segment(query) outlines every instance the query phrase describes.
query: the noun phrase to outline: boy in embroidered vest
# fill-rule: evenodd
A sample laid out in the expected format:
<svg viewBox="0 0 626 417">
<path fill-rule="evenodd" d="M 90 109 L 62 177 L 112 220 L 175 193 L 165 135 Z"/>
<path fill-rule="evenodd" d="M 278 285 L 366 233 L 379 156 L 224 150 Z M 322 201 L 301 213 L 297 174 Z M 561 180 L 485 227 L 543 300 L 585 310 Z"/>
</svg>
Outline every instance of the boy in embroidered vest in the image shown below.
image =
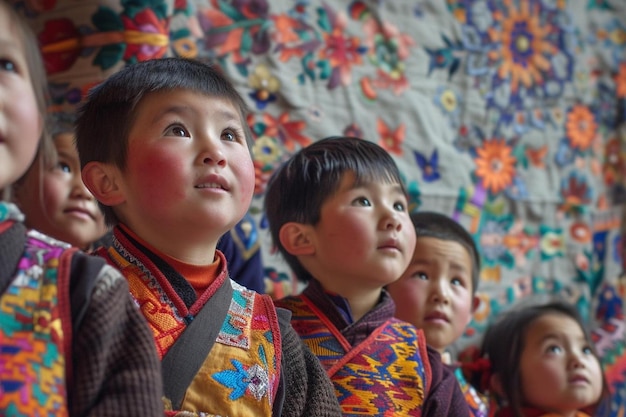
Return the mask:
<svg viewBox="0 0 626 417">
<path fill-rule="evenodd" d="M 332 416 L 341 413 L 331 385 L 319 363 L 290 327 L 288 312 L 274 308 L 271 298 L 247 289 L 230 280 L 224 255 L 216 249 L 218 239 L 246 215 L 254 189 L 254 172 L 250 151 L 251 133 L 246 124 L 246 104 L 226 78 L 210 66 L 197 61 L 175 58 L 165 58 L 137 63 L 120 70 L 90 92 L 79 112 L 76 135 L 84 182 L 101 204 L 108 224 L 114 226 L 112 244 L 96 252 L 122 271 L 129 283 L 131 292 L 151 327 L 162 365 L 167 415 L 290 416 Z"/>
<path fill-rule="evenodd" d="M 160 399 L 162 393 L 160 367 L 149 329 L 129 295 L 127 283 L 119 273 L 98 258 L 89 256 L 69 246 L 24 226 L 23 215 L 14 204 L 0 200 L 0 416 L 118 416 L 159 415 L 163 409 Z M 24 174 L 37 154 L 53 162 L 56 157 L 53 146 L 44 129 L 46 78 L 36 39 L 23 22 L 5 1 L 0 1 L 0 151 L 0 190 L 7 190 Z"/>
<path fill-rule="evenodd" d="M 407 196 L 396 164 L 386 151 L 372 142 L 352 137 L 331 137 L 316 142 L 293 155 L 273 176 L 268 184 L 265 206 L 273 241 L 299 279 L 309 283 L 301 295 L 281 299 L 275 303 L 292 311 L 292 324 L 303 340 L 319 358 L 333 382 L 344 415 L 427 416 L 457 415 L 467 417 L 468 409 L 452 373 L 442 366 L 439 355 L 427 348 L 423 333 L 412 325 L 394 318 L 394 303 L 383 287 L 397 279 L 407 267 L 414 250 L 415 234 L 407 210 Z"/>
<path fill-rule="evenodd" d="M 447 349 L 463 334 L 479 302 L 475 294 L 479 281 L 480 258 L 472 237 L 462 226 L 448 216 L 434 212 L 417 212 L 410 215 L 417 237 L 416 246 L 411 263 L 400 279 L 388 285 L 387 290 L 396 303 L 396 317 L 409 322 L 424 331 L 427 343 L 441 354 L 443 362 L 455 373 L 473 416 L 478 417 L 486 417 L 488 401 L 471 386 L 465 379 L 458 364 L 453 366 Z"/>
</svg>

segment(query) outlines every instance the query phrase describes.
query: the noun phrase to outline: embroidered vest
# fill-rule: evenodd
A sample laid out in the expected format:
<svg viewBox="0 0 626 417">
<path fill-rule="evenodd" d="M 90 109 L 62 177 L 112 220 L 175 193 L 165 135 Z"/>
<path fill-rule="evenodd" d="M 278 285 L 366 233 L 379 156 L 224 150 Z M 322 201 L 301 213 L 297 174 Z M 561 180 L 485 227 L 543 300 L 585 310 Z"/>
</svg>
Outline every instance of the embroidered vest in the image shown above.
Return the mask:
<svg viewBox="0 0 626 417">
<path fill-rule="evenodd" d="M 181 406 L 184 411 L 230 416 L 270 416 L 280 380 L 281 340 L 276 311 L 270 298 L 247 289 L 231 280 L 233 295 L 228 312 L 213 346 L 187 390 Z M 130 242 L 122 242 L 116 238 L 109 249 L 101 248 L 97 253 L 119 269 L 128 281 L 131 293 L 152 330 L 161 359 L 184 330 L 190 318 L 189 313 L 164 276 L 149 259 L 140 252 L 132 250 Z M 175 411 L 166 414 L 177 415 Z"/>
<path fill-rule="evenodd" d="M 71 375 L 71 369 L 66 368 L 65 356 L 69 357 L 72 326 L 69 302 L 69 275 L 72 254 L 76 251 L 65 244 L 34 231 L 28 231 L 24 254 L 19 262 L 17 272 L 5 291 L 0 295 L 0 416 L 67 416 L 66 377 Z"/>
<path fill-rule="evenodd" d="M 305 343 L 320 360 L 334 384 L 336 393 L 344 416 L 357 415 L 402 416 L 420 416 L 423 402 L 430 383 L 430 368 L 423 333 L 410 324 L 395 319 L 391 319 L 376 329 L 365 341 L 354 347 L 350 346 L 343 336 L 305 296 L 287 298 L 274 303 L 278 306 L 292 310 L 292 325 Z"/>
</svg>

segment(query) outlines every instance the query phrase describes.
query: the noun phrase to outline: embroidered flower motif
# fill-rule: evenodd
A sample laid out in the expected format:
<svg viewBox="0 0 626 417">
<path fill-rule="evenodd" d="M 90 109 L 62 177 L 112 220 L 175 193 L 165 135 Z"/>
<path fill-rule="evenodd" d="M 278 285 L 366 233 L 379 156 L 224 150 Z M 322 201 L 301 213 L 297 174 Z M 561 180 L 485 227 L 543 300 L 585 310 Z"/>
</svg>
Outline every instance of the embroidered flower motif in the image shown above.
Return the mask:
<svg viewBox="0 0 626 417">
<path fill-rule="evenodd" d="M 606 145 L 605 151 L 604 172 L 604 180 L 607 185 L 613 185 L 624 175 L 625 169 L 624 156 L 621 150 L 621 145 L 619 140 L 613 137 Z"/>
<path fill-rule="evenodd" d="M 133 15 L 121 17 L 126 31 L 125 38 L 127 42 L 124 59 L 128 62 L 144 61 L 150 59 L 160 58 L 165 55 L 169 41 L 169 27 L 168 20 L 164 19 L 160 19 L 156 12 L 149 7 Z"/>
<path fill-rule="evenodd" d="M 578 243 L 585 244 L 591 241 L 592 234 L 591 229 L 587 223 L 580 221 L 575 221 L 570 227 L 570 236 Z"/>
<path fill-rule="evenodd" d="M 504 140 L 495 139 L 485 141 L 482 148 L 476 149 L 477 157 L 475 158 L 476 168 L 475 174 L 481 179 L 484 187 L 494 194 L 498 194 L 512 183 L 516 170 L 515 167 L 516 159 L 512 154 L 511 149 Z"/>
<path fill-rule="evenodd" d="M 559 228 L 551 228 L 542 224 L 540 227 L 540 241 L 539 245 L 541 253 L 542 260 L 546 260 L 558 256 L 563 256 L 565 249 L 565 239 L 561 229 Z"/>
<path fill-rule="evenodd" d="M 274 118 L 269 114 L 265 113 L 262 117 L 265 127 L 264 134 L 276 138 L 282 142 L 288 151 L 293 151 L 296 143 L 300 144 L 303 148 L 307 146 L 312 142 L 311 139 L 301 133 L 302 130 L 306 127 L 306 123 L 301 120 L 289 120 L 290 116 L 289 112 L 283 112 L 278 118 Z"/>
<path fill-rule="evenodd" d="M 435 103 L 446 113 L 450 115 L 453 115 L 457 113 L 459 109 L 459 97 L 453 89 L 446 87 L 441 87 L 437 89 L 437 95 L 435 99 Z"/>
<path fill-rule="evenodd" d="M 274 76 L 272 74 L 267 66 L 262 63 L 253 69 L 248 79 L 249 85 L 254 91 L 249 96 L 255 101 L 257 108 L 261 110 L 265 108 L 267 104 L 276 100 L 276 93 L 280 88 L 280 81 Z"/>
<path fill-rule="evenodd" d="M 45 22 L 43 30 L 38 35 L 38 39 L 41 46 L 41 51 L 47 74 L 50 75 L 69 69 L 79 57 L 81 50 L 79 39 L 80 35 L 78 29 L 70 19 L 64 18 L 52 19 Z"/>
<path fill-rule="evenodd" d="M 254 161 L 253 165 L 255 170 L 255 182 L 254 195 L 258 196 L 262 195 L 265 191 L 273 170 L 271 165 L 264 164 L 259 161 Z"/>
<path fill-rule="evenodd" d="M 351 72 L 352 66 L 362 64 L 362 54 L 368 49 L 360 44 L 360 38 L 356 36 L 348 37 L 345 36 L 346 17 L 339 14 L 336 18 L 331 30 L 323 33 L 324 44 L 319 51 L 319 57 L 329 65 L 332 70 L 328 85 L 329 90 L 341 85 L 349 85 L 351 81 Z"/>
<path fill-rule="evenodd" d="M 373 17 L 371 13 L 365 12 L 359 18 L 365 21 L 363 25 L 363 30 L 365 34 L 365 46 L 369 49 L 368 58 L 377 69 L 377 78 L 371 81 L 371 85 L 381 88 L 391 88 L 395 95 L 399 95 L 409 87 L 409 83 L 405 73 L 405 61 L 409 55 L 409 48 L 414 45 L 413 39 L 409 36 L 400 32 L 397 27 L 386 22 L 381 22 Z M 365 5 L 364 10 L 370 11 Z"/>
<path fill-rule="evenodd" d="M 581 150 L 589 148 L 596 134 L 597 124 L 595 123 L 593 114 L 585 105 L 575 105 L 571 110 L 567 116 L 566 127 L 567 136 L 572 147 Z"/>
<path fill-rule="evenodd" d="M 573 171 L 569 176 L 561 182 L 561 196 L 563 200 L 560 209 L 567 213 L 580 213 L 584 211 L 586 206 L 588 206 L 591 202 L 592 190 L 584 176 Z"/>
<path fill-rule="evenodd" d="M 422 179 L 426 182 L 432 182 L 438 180 L 440 177 L 438 162 L 438 152 L 436 148 L 429 157 L 417 151 L 414 151 L 415 159 L 422 173 Z"/>
<path fill-rule="evenodd" d="M 225 386 L 232 389 L 232 392 L 230 393 L 228 398 L 232 401 L 240 398 L 244 395 L 249 384 L 247 371 L 245 369 L 243 364 L 235 359 L 231 359 L 231 363 L 235 369 L 233 370 L 225 370 L 212 375 L 213 379 Z"/>
<path fill-rule="evenodd" d="M 401 155 L 403 154 L 402 145 L 404 141 L 405 137 L 406 128 L 405 124 L 401 124 L 393 131 L 382 119 L 378 119 L 377 124 L 377 128 L 380 139 L 379 140 L 379 145 L 392 154 Z"/>
<path fill-rule="evenodd" d="M 503 17 L 501 32 L 494 28 L 488 31 L 492 40 L 499 43 L 501 47 L 500 54 L 502 61 L 497 73 L 501 79 L 511 78 L 511 88 L 514 93 L 518 90 L 520 83 L 528 88 L 535 84 L 540 84 L 543 80 L 542 72 L 547 72 L 551 66 L 550 62 L 544 55 L 556 54 L 557 50 L 550 42 L 549 38 L 553 33 L 552 25 L 548 22 L 542 21 L 536 10 L 530 10 L 530 1 L 521 1 L 519 11 L 511 4 L 508 15 Z"/>
<path fill-rule="evenodd" d="M 526 264 L 526 259 L 530 251 L 534 249 L 538 246 L 538 238 L 530 233 L 524 227 L 521 221 L 515 224 L 507 235 L 503 239 L 503 244 L 506 246 L 513 256 L 515 260 L 515 265 L 518 267 L 524 267 Z"/>
<path fill-rule="evenodd" d="M 281 155 L 281 151 L 278 144 L 275 139 L 266 135 L 264 135 L 257 138 L 252 148 L 252 152 L 254 159 L 262 164 L 272 164 L 278 161 Z"/>
</svg>

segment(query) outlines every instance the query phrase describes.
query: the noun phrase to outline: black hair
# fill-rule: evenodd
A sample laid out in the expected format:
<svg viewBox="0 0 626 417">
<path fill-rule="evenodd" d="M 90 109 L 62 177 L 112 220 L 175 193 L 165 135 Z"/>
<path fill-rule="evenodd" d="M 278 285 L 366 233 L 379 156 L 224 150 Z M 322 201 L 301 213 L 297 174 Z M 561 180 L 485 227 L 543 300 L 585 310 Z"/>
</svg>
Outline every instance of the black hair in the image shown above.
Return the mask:
<svg viewBox="0 0 626 417">
<path fill-rule="evenodd" d="M 311 277 L 295 256 L 288 253 L 280 242 L 279 233 L 283 225 L 289 222 L 294 222 L 311 225 L 319 223 L 322 204 L 336 192 L 345 173 L 350 172 L 354 173 L 357 185 L 373 181 L 381 181 L 389 183 L 398 183 L 406 194 L 399 170 L 393 158 L 381 147 L 374 143 L 360 138 L 341 136 L 331 136 L 315 142 L 297 152 L 274 173 L 268 183 L 265 199 L 265 211 L 273 242 L 285 259 L 299 280 L 306 282 Z"/>
<path fill-rule="evenodd" d="M 227 98 L 239 112 L 248 145 L 252 143 L 252 135 L 246 122 L 248 109 L 243 99 L 231 83 L 221 72 L 211 65 L 196 60 L 181 58 L 163 58 L 144 61 L 125 67 L 91 90 L 83 104 L 79 109 L 76 124 L 76 142 L 82 169 L 91 160 L 114 165 L 123 171 L 127 167 L 128 137 L 136 116 L 138 105 L 147 94 L 160 91 L 187 90 L 214 97 Z M 108 225 L 114 225 L 119 221 L 111 207 L 100 204 Z"/>
<path fill-rule="evenodd" d="M 475 243 L 472 237 L 467 230 L 453 219 L 441 213 L 426 211 L 414 212 L 410 214 L 411 219 L 416 231 L 417 238 L 424 237 L 431 237 L 442 240 L 456 242 L 462 245 L 468 252 L 472 261 L 472 295 L 475 294 L 479 283 L 480 263 L 480 257 Z"/>
</svg>

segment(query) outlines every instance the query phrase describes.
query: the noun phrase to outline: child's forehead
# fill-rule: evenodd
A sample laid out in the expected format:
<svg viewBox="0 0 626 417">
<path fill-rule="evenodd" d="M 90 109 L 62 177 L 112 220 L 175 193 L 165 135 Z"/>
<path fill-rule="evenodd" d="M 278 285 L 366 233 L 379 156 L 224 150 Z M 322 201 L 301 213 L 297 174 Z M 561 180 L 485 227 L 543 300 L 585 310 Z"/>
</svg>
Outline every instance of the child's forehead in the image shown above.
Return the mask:
<svg viewBox="0 0 626 417">
<path fill-rule="evenodd" d="M 213 102 L 225 110 L 219 115 L 228 114 L 244 123 L 243 116 L 240 110 L 232 99 L 227 96 L 202 92 L 183 88 L 174 88 L 148 92 L 138 101 L 134 107 L 134 111 L 135 115 L 144 115 L 150 117 L 158 118 L 161 114 L 165 114 L 180 111 L 184 109 L 192 109 L 196 112 L 204 112 L 208 103 Z"/>
<path fill-rule="evenodd" d="M 540 342 L 550 338 L 563 338 L 585 340 L 585 334 L 580 324 L 572 317 L 563 313 L 555 311 L 549 311 L 535 318 L 529 325 L 526 334 L 526 339 L 530 341 Z"/>
</svg>

